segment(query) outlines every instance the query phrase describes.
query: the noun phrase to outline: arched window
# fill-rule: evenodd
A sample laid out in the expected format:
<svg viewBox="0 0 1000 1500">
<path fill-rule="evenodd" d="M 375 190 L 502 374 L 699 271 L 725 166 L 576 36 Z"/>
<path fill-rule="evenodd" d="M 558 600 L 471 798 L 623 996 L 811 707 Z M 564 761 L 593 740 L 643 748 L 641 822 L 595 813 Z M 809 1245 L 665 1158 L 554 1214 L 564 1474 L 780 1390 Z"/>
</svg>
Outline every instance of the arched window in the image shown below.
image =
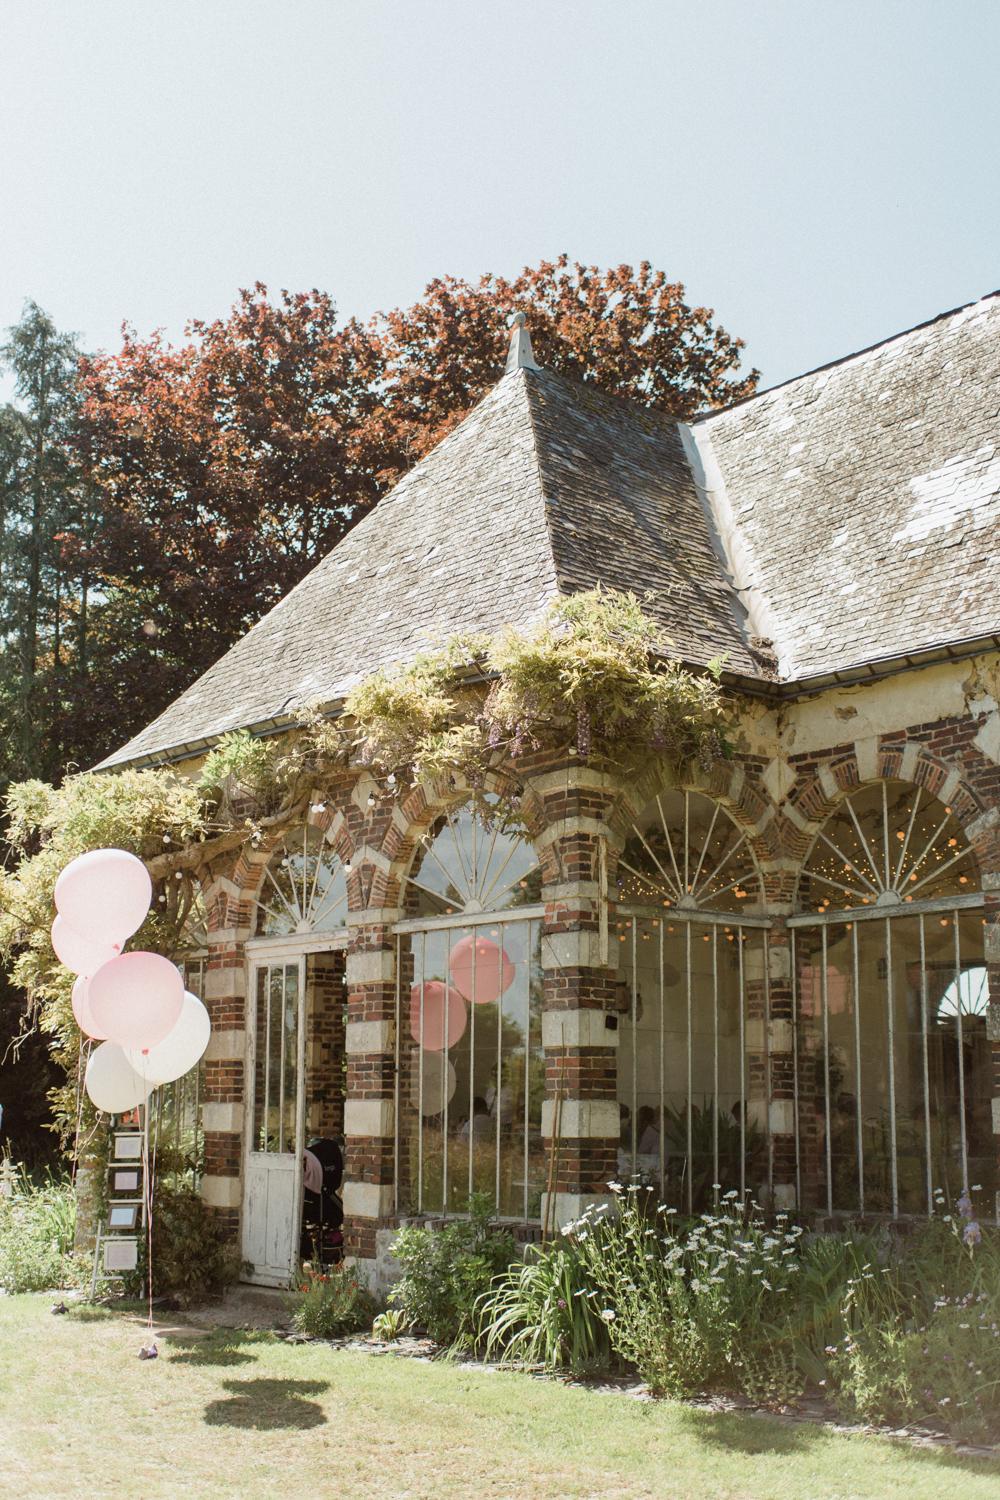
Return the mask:
<svg viewBox="0 0 1000 1500">
<path fill-rule="evenodd" d="M 497 797 L 491 795 L 444 813 L 419 842 L 407 881 L 416 894 L 418 912 L 425 916 L 466 914 L 473 915 L 536 903 L 540 898 L 541 874 L 532 846 L 519 831 L 508 826 Z"/>
<path fill-rule="evenodd" d="M 760 882 L 747 832 L 739 828 L 720 804 L 697 792 L 670 789 L 656 796 L 632 824 L 630 835 L 618 860 L 620 900 L 635 905 L 649 904 L 670 906 L 686 912 L 704 908 L 736 912 L 761 899 Z"/>
<path fill-rule="evenodd" d="M 304 935 L 335 930 L 346 926 L 347 908 L 347 882 L 340 860 L 319 829 L 306 825 L 288 833 L 268 864 L 255 904 L 258 934 L 262 936 Z"/>
<path fill-rule="evenodd" d="M 797 882 L 798 914 L 790 918 L 794 983 L 796 1140 L 800 1204 L 831 1216 L 878 1213 L 893 1217 L 930 1213 L 939 1194 L 952 1206 L 963 1188 L 980 1187 L 992 1205 L 997 1175 L 992 1122 L 992 1065 L 987 1037 L 982 900 L 977 862 L 955 812 L 920 786 L 892 779 L 856 789 L 841 799 L 816 835 Z"/>
<path fill-rule="evenodd" d="M 618 860 L 617 922 L 610 936 L 618 951 L 620 1173 L 645 1178 L 690 1212 L 706 1209 L 729 1189 L 763 1191 L 769 1166 L 762 1143 L 767 1111 L 763 1071 L 751 1054 L 762 1052 L 765 1007 L 763 887 L 748 832 L 738 827 L 725 808 L 699 792 L 670 789 L 653 798 L 631 825 Z"/>
<path fill-rule="evenodd" d="M 950 807 L 944 805 L 923 788 L 899 781 L 886 781 L 859 789 L 839 802 L 815 838 L 799 879 L 799 903 L 804 909 L 818 911 L 873 905 L 886 909 L 936 898 L 970 894 L 980 889 L 977 865 L 961 825 Z"/>
<path fill-rule="evenodd" d="M 545 1155 L 541 1132 L 541 1106 L 545 1090 L 541 1029 L 542 995 L 540 895 L 542 875 L 531 843 L 506 821 L 497 797 L 489 796 L 442 813 L 418 844 L 402 887 L 406 919 L 396 924 L 399 984 L 396 1207 L 401 1213 L 463 1214 L 471 1193 L 487 1193 L 501 1219 L 538 1220 L 545 1183 Z"/>
</svg>

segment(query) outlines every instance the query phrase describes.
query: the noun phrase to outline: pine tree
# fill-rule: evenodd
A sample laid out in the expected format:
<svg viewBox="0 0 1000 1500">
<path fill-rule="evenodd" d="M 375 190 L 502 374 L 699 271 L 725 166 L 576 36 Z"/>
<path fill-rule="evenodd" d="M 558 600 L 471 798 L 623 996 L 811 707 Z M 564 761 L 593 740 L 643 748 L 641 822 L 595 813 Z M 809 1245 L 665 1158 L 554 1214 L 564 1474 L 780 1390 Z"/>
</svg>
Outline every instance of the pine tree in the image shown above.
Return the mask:
<svg viewBox="0 0 1000 1500">
<path fill-rule="evenodd" d="M 92 525 L 91 489 L 76 450 L 80 404 L 78 366 L 81 355 L 73 335 L 60 333 L 43 311 L 31 301 L 0 351 L 0 361 L 15 377 L 15 400 L 0 411 L 0 725 L 2 729 L 2 778 L 59 775 L 62 744 L 50 729 L 66 691 L 81 688 L 80 673 L 86 662 L 86 601 L 85 540 Z"/>
</svg>

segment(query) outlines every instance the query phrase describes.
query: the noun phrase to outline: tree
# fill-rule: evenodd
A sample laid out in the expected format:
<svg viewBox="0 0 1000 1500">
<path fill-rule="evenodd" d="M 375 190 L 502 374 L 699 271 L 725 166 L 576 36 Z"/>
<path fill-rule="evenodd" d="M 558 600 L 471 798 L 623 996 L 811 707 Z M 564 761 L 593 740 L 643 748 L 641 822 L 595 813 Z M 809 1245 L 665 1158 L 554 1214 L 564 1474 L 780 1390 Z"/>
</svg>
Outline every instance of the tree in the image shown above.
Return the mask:
<svg viewBox="0 0 1000 1500">
<path fill-rule="evenodd" d="M 58 701 L 69 685 L 78 690 L 76 657 L 85 656 L 86 590 L 69 540 L 87 530 L 89 493 L 75 447 L 80 403 L 77 371 L 80 355 L 73 335 L 60 334 L 46 313 L 29 301 L 19 324 L 9 330 L 8 342 L 0 350 L 0 360 L 15 376 L 15 402 L 0 411 L 0 719 L 4 732 L 6 774 L 33 775 L 56 772 L 62 745 L 52 731 L 60 716 Z"/>
<path fill-rule="evenodd" d="M 379 477 L 395 482 L 402 469 L 392 464 L 391 455 L 401 449 L 409 462 L 423 456 L 470 412 L 502 374 L 508 343 L 507 321 L 515 311 L 524 311 L 537 363 L 570 377 L 685 420 L 701 409 L 720 406 L 753 395 L 760 375 L 755 369 L 740 381 L 734 376 L 744 344 L 713 325 L 713 310 L 689 307 L 684 301 L 684 287 L 643 261 L 637 272 L 627 264 L 606 271 L 574 264 L 564 255 L 510 281 L 487 273 L 475 286 L 448 276 L 431 282 L 422 300 L 409 309 L 379 315 L 371 325 L 383 370 L 385 398 L 374 423 L 388 464 Z"/>
<path fill-rule="evenodd" d="M 192 342 L 179 351 L 165 346 L 159 334 L 143 343 L 126 327 L 122 351 L 82 361 L 86 458 L 102 497 L 102 525 L 89 554 L 110 602 L 92 649 L 92 669 L 101 678 L 100 715 L 80 730 L 95 757 L 146 723 L 220 656 L 318 561 L 374 503 L 381 491 L 372 459 L 365 450 L 367 416 L 376 408 L 379 370 L 369 339 L 356 322 L 338 330 L 333 302 L 324 294 L 282 295 L 275 304 L 261 285 L 243 293 L 228 320 L 189 325 Z"/>
</svg>

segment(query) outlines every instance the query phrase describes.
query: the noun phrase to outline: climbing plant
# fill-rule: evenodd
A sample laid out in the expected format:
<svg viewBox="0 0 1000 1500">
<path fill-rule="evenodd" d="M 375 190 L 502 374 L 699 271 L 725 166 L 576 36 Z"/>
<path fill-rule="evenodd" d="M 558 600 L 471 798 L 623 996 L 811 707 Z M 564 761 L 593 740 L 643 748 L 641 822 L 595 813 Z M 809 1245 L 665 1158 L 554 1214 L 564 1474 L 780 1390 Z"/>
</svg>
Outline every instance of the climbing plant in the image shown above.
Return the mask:
<svg viewBox="0 0 1000 1500">
<path fill-rule="evenodd" d="M 660 627 L 645 614 L 636 595 L 596 590 L 551 601 L 527 629 L 507 625 L 492 636 L 452 637 L 436 652 L 422 654 L 402 668 L 380 670 L 365 678 L 346 698 L 343 715 L 354 723 L 350 743 L 362 762 L 408 780 L 443 773 L 462 773 L 472 787 L 481 786 L 487 769 L 504 762 L 515 765 L 526 751 L 550 747 L 609 767 L 633 765 L 637 753 L 658 757 L 676 767 L 698 756 L 705 768 L 731 753 L 723 733 L 724 711 L 720 686 L 721 660 L 712 661 L 704 674 L 693 673 L 671 656 L 671 643 Z"/>
</svg>

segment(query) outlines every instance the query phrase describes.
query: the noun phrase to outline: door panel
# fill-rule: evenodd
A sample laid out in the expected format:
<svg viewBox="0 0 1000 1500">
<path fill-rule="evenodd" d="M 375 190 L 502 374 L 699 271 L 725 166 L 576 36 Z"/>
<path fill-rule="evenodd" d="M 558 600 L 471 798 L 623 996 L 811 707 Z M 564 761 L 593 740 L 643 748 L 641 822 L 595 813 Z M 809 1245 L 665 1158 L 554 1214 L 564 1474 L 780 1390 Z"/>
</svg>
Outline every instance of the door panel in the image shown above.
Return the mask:
<svg viewBox="0 0 1000 1500">
<path fill-rule="evenodd" d="M 243 1258 L 254 1266 L 248 1279 L 263 1285 L 287 1285 L 291 1281 L 297 1257 L 301 1211 L 304 1114 L 305 956 L 291 962 L 258 965 L 252 968 L 248 1020 L 246 1130 L 243 1229 Z"/>
</svg>

